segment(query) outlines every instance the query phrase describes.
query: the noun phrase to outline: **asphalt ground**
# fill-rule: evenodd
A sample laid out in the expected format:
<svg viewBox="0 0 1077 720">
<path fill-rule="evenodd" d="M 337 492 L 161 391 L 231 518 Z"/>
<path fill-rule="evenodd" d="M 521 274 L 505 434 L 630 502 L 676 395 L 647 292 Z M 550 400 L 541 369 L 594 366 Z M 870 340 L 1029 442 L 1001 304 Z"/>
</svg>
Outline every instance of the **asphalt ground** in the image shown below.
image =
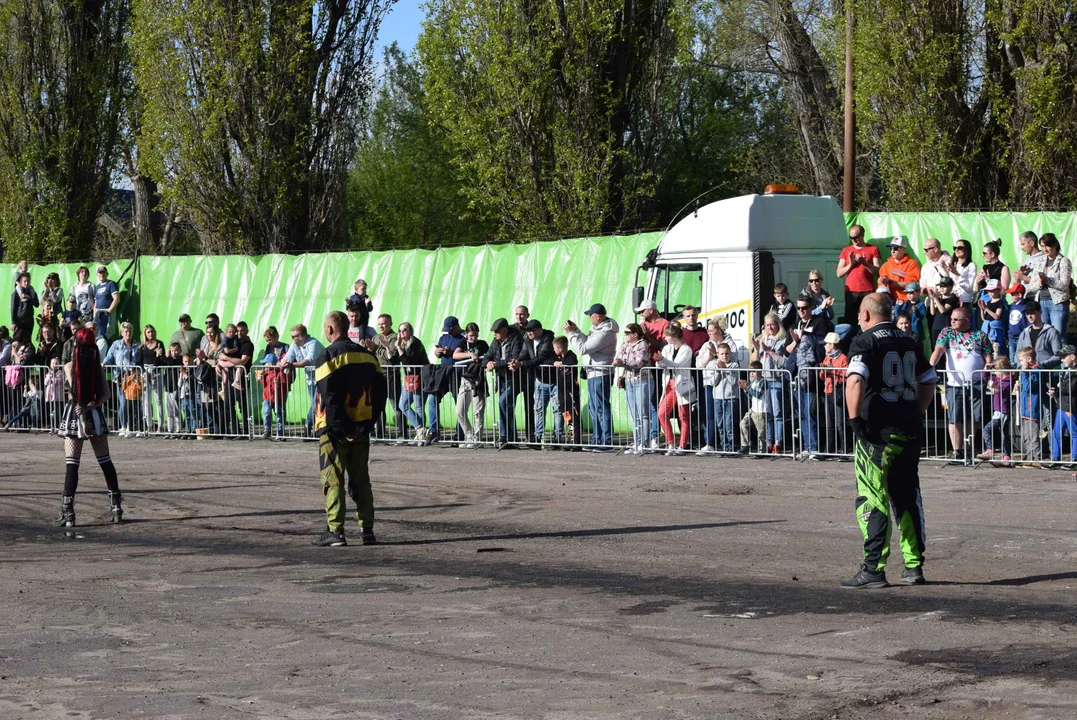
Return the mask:
<svg viewBox="0 0 1077 720">
<path fill-rule="evenodd" d="M 1069 718 L 1077 716 L 1077 535 L 1073 521 L 1077 489 L 1072 472 L 921 466 L 929 542 L 925 586 L 851 592 L 837 585 L 858 567 L 861 542 L 853 511 L 852 465 L 848 463 L 393 447 L 375 447 L 371 461 L 380 545 L 361 547 L 352 513 L 349 547 L 316 549 L 309 543 L 325 526 L 313 444 L 209 441 L 113 440 L 112 449 L 126 499 L 127 524 L 108 526 L 103 479 L 91 457 L 84 458 L 75 533 L 53 528 L 65 471 L 61 442 L 50 437 L 7 434 L 0 441 L 0 718 L 860 718 Z M 895 536 L 889 576 L 896 581 L 903 566 Z"/>
</svg>

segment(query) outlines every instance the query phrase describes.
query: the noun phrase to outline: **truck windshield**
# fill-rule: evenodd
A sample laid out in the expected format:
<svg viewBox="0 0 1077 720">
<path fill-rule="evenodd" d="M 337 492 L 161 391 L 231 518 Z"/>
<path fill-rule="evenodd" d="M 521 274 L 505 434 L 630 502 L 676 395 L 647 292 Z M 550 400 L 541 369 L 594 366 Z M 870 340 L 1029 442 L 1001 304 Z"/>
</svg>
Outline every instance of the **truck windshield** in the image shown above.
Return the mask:
<svg viewBox="0 0 1077 720">
<path fill-rule="evenodd" d="M 691 305 L 698 308 L 702 306 L 703 284 L 703 264 L 671 264 L 656 266 L 655 301 L 662 316 L 672 320 L 679 316 L 686 305 Z"/>
</svg>

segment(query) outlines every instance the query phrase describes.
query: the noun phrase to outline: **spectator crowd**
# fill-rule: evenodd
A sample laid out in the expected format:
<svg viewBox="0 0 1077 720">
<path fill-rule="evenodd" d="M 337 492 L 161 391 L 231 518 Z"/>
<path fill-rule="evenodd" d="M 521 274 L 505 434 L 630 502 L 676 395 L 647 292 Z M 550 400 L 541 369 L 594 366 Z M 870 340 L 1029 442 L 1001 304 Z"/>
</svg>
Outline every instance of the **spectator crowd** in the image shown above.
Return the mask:
<svg viewBox="0 0 1077 720">
<path fill-rule="evenodd" d="M 700 324 L 700 309 L 689 305 L 673 317 L 663 317 L 652 299 L 637 306 L 638 321 L 620 325 L 599 302 L 584 310 L 584 328 L 571 321 L 548 328 L 523 305 L 486 327 L 447 315 L 437 339 L 428 349 L 408 321 L 395 323 L 390 313 L 373 314 L 374 302 L 361 279 L 346 300 L 351 340 L 374 352 L 384 368 L 390 401 L 377 436 L 418 445 L 452 443 L 468 449 L 487 441 L 489 425 L 498 449 L 528 446 L 609 452 L 618 449 L 615 406 L 628 408 L 618 443 L 626 454 L 785 454 L 795 446 L 801 459 L 849 455 L 851 444 L 844 404 L 846 352 L 856 332 L 860 302 L 872 291 L 890 295 L 896 328 L 925 342 L 932 363 L 945 370 L 938 425 L 953 459 L 1042 462 L 1045 439 L 1055 462 L 1077 426 L 1072 413 L 1077 355 L 1067 340 L 1074 296 L 1071 265 L 1054 234 L 1021 233 L 1022 260 L 1012 269 L 1000 260 L 1001 241 L 987 242 L 977 266 L 970 242 L 959 238 L 948 252 L 935 237 L 924 241 L 922 264 L 910 253 L 906 237 L 890 238 L 883 254 L 855 224 L 838 259 L 837 278 L 844 282 L 844 316 L 838 317 L 822 271 L 810 271 L 807 286 L 794 293 L 779 281 L 758 335 L 740 348 L 717 317 Z M 263 328 L 258 351 L 246 322 L 227 323 L 211 312 L 199 329 L 185 313 L 166 343 L 154 326 L 115 322 L 122 292 L 101 265 L 92 284 L 87 267 L 79 267 L 69 293 L 52 272 L 37 291 L 24 262 L 14 275 L 10 327 L 0 327 L 0 419 L 6 427 L 53 428 L 65 396 L 64 364 L 71 358 L 73 333 L 91 327 L 115 391 L 114 429 L 122 436 L 147 434 L 285 438 L 285 425 L 295 423 L 303 435 L 312 435 L 315 384 L 312 369 L 324 346 L 300 323 L 283 340 L 276 326 Z M 290 412 L 289 398 L 304 397 L 302 417 Z M 581 411 L 586 412 L 590 434 L 585 445 Z M 442 418 L 446 403 L 455 411 Z"/>
</svg>

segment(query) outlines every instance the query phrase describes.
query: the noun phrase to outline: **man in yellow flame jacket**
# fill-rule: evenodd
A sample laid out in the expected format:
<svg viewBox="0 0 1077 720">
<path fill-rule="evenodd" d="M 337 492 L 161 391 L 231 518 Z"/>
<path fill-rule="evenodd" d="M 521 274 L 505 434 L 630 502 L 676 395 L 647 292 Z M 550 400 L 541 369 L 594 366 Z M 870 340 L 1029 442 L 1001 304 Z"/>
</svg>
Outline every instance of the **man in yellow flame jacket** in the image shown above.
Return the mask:
<svg viewBox="0 0 1077 720">
<path fill-rule="evenodd" d="M 344 313 L 333 311 L 326 316 L 323 327 L 328 346 L 316 360 L 315 432 L 319 439 L 319 453 L 322 484 L 326 501 L 327 531 L 312 542 L 315 546 L 332 547 L 347 545 L 344 530 L 346 507 L 343 486 L 346 472 L 348 492 L 356 503 L 358 518 L 362 528 L 362 544 L 367 545 L 377 543 L 373 532 L 374 508 L 368 466 L 370 434 L 383 411 L 386 400 L 386 383 L 376 356 L 367 349 L 348 340 L 348 319 Z"/>
</svg>

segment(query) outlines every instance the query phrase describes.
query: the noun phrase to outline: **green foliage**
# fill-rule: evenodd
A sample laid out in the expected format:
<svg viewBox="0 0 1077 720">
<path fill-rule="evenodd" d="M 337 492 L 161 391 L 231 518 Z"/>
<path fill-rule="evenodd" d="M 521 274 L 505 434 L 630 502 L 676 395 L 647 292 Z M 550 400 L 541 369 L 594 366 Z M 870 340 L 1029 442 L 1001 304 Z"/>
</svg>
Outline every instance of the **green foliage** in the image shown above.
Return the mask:
<svg viewBox="0 0 1077 720">
<path fill-rule="evenodd" d="M 969 157 L 975 148 L 977 135 L 962 126 L 972 113 L 965 100 L 971 90 L 966 29 L 969 22 L 964 2 L 957 0 L 859 0 L 854 6 L 856 20 L 853 53 L 857 59 L 855 80 L 857 119 L 861 140 L 874 153 L 879 182 L 875 190 L 875 201 L 893 209 L 911 209 L 937 206 L 956 207 L 973 200 L 963 192 Z"/>
<path fill-rule="evenodd" d="M 360 142 L 354 165 L 349 177 L 348 202 L 352 248 L 405 247 L 435 247 L 439 245 L 477 244 L 491 240 L 495 235 L 493 223 L 475 216 L 463 195 L 463 183 L 448 151 L 444 130 L 432 122 L 427 106 L 421 68 L 402 54 L 395 43 L 385 52 L 385 76 L 368 122 L 369 129 Z"/>
<path fill-rule="evenodd" d="M 638 3 L 601 0 L 589 3 L 566 3 L 561 0 L 432 0 L 419 44 L 431 114 L 447 132 L 454 161 L 469 181 L 463 189 L 473 210 L 498 218 L 501 237 L 527 237 L 582 234 L 635 226 L 646 220 L 643 213 L 661 173 L 666 139 L 659 110 L 677 57 L 689 41 L 680 14 L 688 8 L 671 0 L 648 0 Z"/>
<path fill-rule="evenodd" d="M 6 0 L 0 4 L 0 47 L 5 55 L 0 67 L 0 232 L 7 256 L 40 260 L 82 259 L 89 256 L 97 222 L 118 157 L 119 118 L 126 98 L 121 85 L 127 58 L 123 40 L 130 16 L 126 0 L 104 0 L 92 4 L 67 0 Z"/>
<path fill-rule="evenodd" d="M 141 164 L 158 183 L 163 199 L 187 210 L 207 251 L 265 252 L 339 246 L 347 242 L 344 203 L 347 168 L 357 145 L 357 114 L 370 92 L 370 58 L 379 23 L 394 0 L 239 0 L 225 4 L 216 0 L 134 0 L 136 12 L 132 44 L 137 88 L 144 105 L 139 143 Z"/>
</svg>

